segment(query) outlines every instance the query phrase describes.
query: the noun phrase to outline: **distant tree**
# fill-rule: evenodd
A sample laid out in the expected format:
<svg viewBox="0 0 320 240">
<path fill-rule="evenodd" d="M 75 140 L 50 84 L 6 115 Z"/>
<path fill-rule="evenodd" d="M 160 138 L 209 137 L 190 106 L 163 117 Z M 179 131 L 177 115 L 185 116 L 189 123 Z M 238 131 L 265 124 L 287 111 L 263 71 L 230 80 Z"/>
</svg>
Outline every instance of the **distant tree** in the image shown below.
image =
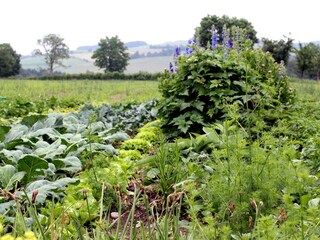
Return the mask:
<svg viewBox="0 0 320 240">
<path fill-rule="evenodd" d="M 284 60 L 284 64 L 287 65 L 288 63 L 289 58 L 291 50 L 293 49 L 293 39 L 292 39 L 288 37 L 283 37 L 286 39 L 276 40 L 271 40 L 266 38 L 262 38 L 262 44 L 263 42 L 262 50 L 265 52 L 270 52 L 277 63 L 279 63 Z"/>
<path fill-rule="evenodd" d="M 128 64 L 130 57 L 129 53 L 126 51 L 128 50 L 124 43 L 117 37 L 119 36 L 117 36 L 109 38 L 107 37 L 104 39 L 100 40 L 98 49 L 95 50 L 92 56 L 92 59 L 96 59 L 95 60 L 94 64 L 101 69 L 104 69 L 104 72 L 123 72 Z"/>
<path fill-rule="evenodd" d="M 12 76 L 18 74 L 21 68 L 20 59 L 21 56 L 18 54 L 16 52 L 11 46 L 11 45 L 7 43 L 2 43 L 4 44 L 0 44 L 0 77 L 7 77 Z"/>
<path fill-rule="evenodd" d="M 314 72 L 318 81 L 320 81 L 320 45 L 316 45 L 315 48 L 315 54 L 313 60 L 313 64 Z"/>
<path fill-rule="evenodd" d="M 258 40 L 256 36 L 257 33 L 251 23 L 247 20 L 242 18 L 240 19 L 233 17 L 234 18 L 230 18 L 224 14 L 221 18 L 215 15 L 211 16 L 212 15 L 209 15 L 201 19 L 200 26 L 201 27 L 197 27 L 195 35 L 199 37 L 199 41 L 201 46 L 207 46 L 208 43 L 211 43 L 212 39 L 212 31 L 213 27 L 217 32 L 219 37 L 218 42 L 218 43 L 222 43 L 222 38 L 224 25 L 227 29 L 231 29 L 233 27 L 238 27 L 241 29 L 246 30 L 247 37 L 255 43 L 259 41 Z"/>
<path fill-rule="evenodd" d="M 316 45 L 313 43 L 311 42 L 303 46 L 300 42 L 299 45 L 299 49 L 296 49 L 294 50 L 296 62 L 296 68 L 298 73 L 301 78 L 304 78 L 307 72 L 308 74 L 309 72 L 309 78 L 311 74 L 310 74 L 313 70 L 314 69 L 314 65 L 316 54 Z"/>
<path fill-rule="evenodd" d="M 32 52 L 36 55 L 43 56 L 48 67 L 48 71 L 50 75 L 54 73 L 54 68 L 57 66 L 65 67 L 62 61 L 63 60 L 69 58 L 69 50 L 68 46 L 64 43 L 64 39 L 59 36 L 60 35 L 54 34 L 49 34 L 45 36 L 42 38 L 44 39 L 40 39 L 36 42 L 42 47 L 42 51 L 41 49 L 36 49 Z"/>
</svg>

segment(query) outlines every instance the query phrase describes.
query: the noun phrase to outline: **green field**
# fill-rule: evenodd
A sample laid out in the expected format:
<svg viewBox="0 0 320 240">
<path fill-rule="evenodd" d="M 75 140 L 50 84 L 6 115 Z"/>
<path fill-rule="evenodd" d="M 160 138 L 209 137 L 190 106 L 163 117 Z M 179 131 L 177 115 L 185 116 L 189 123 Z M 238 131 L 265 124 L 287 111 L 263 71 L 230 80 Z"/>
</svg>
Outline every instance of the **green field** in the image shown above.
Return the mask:
<svg viewBox="0 0 320 240">
<path fill-rule="evenodd" d="M 158 83 L 155 81 L 100 81 L 86 80 L 64 81 L 48 81 L 26 80 L 6 80 L 2 79 L 0 82 L 0 96 L 4 96 L 9 99 L 13 99 L 18 97 L 31 100 L 30 101 L 55 97 L 61 100 L 66 99 L 79 99 L 84 102 L 88 103 L 97 104 L 108 103 L 106 104 L 123 103 L 133 101 L 141 102 L 160 97 L 158 90 Z"/>
</svg>

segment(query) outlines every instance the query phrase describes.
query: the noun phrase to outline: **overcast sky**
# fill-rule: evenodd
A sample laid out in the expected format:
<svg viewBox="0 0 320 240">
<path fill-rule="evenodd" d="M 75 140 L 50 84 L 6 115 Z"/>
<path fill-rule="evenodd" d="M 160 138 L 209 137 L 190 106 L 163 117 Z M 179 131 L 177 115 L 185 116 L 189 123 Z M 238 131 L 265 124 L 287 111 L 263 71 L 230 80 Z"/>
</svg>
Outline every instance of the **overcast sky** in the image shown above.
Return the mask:
<svg viewBox="0 0 320 240">
<path fill-rule="evenodd" d="M 276 40 L 285 35 L 289 36 L 297 42 L 307 42 L 320 40 L 320 19 L 319 15 L 320 4 L 319 0 L 235 0 L 140 0 L 6 0 L 2 0 L 0 4 L 0 43 L 9 43 L 19 54 L 30 54 L 37 46 L 37 40 L 50 33 L 58 34 L 65 39 L 66 43 L 72 51 L 79 46 L 88 45 L 96 45 L 101 38 L 110 37 L 117 35 L 124 42 L 141 40 L 153 45 L 169 41 L 187 40 L 193 36 L 195 28 L 200 25 L 201 19 L 209 14 L 219 16 L 226 15 L 230 17 L 245 18 L 253 24 L 259 38 L 264 37 Z"/>
</svg>

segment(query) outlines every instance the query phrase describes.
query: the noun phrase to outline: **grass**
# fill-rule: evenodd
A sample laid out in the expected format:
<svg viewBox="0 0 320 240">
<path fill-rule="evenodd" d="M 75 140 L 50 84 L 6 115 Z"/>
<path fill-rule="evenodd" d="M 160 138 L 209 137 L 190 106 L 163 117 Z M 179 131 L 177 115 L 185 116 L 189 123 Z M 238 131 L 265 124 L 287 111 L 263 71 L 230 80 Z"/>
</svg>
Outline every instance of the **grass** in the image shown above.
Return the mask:
<svg viewBox="0 0 320 240">
<path fill-rule="evenodd" d="M 291 82 L 291 87 L 295 89 L 297 94 L 297 98 L 300 100 L 305 102 L 310 101 L 314 102 L 315 100 L 316 102 L 320 101 L 320 84 L 318 81 L 310 80 L 296 79 L 292 79 Z"/>
<path fill-rule="evenodd" d="M 109 104 L 130 102 L 131 101 L 143 102 L 155 98 L 159 98 L 160 94 L 158 90 L 158 83 L 154 81 L 95 81 L 91 80 L 63 81 L 50 81 L 28 80 L 6 80 L 2 79 L 0 86 L 0 96 L 4 96 L 10 99 L 18 97 L 26 98 L 30 101 L 36 100 L 44 98 L 49 98 L 53 96 L 61 100 L 76 99 L 81 99 L 82 101 L 94 104 L 100 104 L 105 103 Z"/>
</svg>

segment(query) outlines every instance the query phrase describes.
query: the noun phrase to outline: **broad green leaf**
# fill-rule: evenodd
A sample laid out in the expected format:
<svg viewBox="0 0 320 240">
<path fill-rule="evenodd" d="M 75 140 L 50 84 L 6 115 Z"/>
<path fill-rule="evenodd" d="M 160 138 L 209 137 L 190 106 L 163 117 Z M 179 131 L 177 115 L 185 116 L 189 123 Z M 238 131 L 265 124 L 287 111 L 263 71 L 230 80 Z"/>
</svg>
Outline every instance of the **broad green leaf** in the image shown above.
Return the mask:
<svg viewBox="0 0 320 240">
<path fill-rule="evenodd" d="M 15 148 L 17 146 L 24 146 L 33 147 L 34 145 L 29 139 L 21 138 L 17 139 L 16 139 L 6 143 L 5 146 L 5 147 L 7 150 L 11 150 Z"/>
<path fill-rule="evenodd" d="M 0 127 L 0 142 L 3 142 L 5 139 L 6 134 L 10 131 L 11 127 L 2 125 Z"/>
<path fill-rule="evenodd" d="M 31 183 L 27 186 L 26 191 L 28 195 L 28 196 L 31 200 L 32 194 L 33 192 L 37 192 L 37 195 L 35 201 L 36 204 L 43 204 L 49 195 L 58 197 L 57 193 L 63 191 L 66 185 L 78 182 L 79 181 L 78 179 L 66 178 L 62 178 L 52 182 L 51 182 L 47 180 L 38 180 Z"/>
<path fill-rule="evenodd" d="M 16 201 L 12 200 L 11 201 L 5 202 L 0 204 L 0 213 L 1 215 L 5 215 L 6 212 L 16 204 Z"/>
<path fill-rule="evenodd" d="M 8 190 L 12 190 L 14 186 L 15 183 L 21 181 L 25 174 L 25 172 L 17 172 L 17 170 L 14 166 L 10 165 L 6 165 L 2 167 L 0 167 L 0 177 L 1 187 L 6 189 Z"/>
<path fill-rule="evenodd" d="M 10 179 L 9 182 L 6 187 L 8 190 L 12 190 L 14 186 L 15 183 L 16 185 L 16 182 L 20 182 L 24 177 L 26 173 L 21 171 L 20 172 L 16 172 Z"/>
<path fill-rule="evenodd" d="M 183 102 L 180 107 L 180 111 L 181 111 L 191 106 L 191 103 Z"/>
<path fill-rule="evenodd" d="M 41 141 L 37 142 L 35 146 L 36 147 L 36 151 L 35 149 L 34 154 L 45 159 L 52 159 L 56 157 L 57 156 L 64 154 L 68 146 L 61 144 L 61 139 L 59 139 L 57 140 L 51 144 L 45 143 L 47 142 Z"/>
<path fill-rule="evenodd" d="M 151 179 L 156 177 L 160 172 L 158 168 L 154 168 L 150 169 L 147 173 L 147 177 Z"/>
<path fill-rule="evenodd" d="M 4 165 L 6 166 L 0 167 L 0 178 L 1 186 L 2 188 L 6 188 L 11 178 L 17 171 L 17 170 L 14 166 L 10 165 Z"/>
<path fill-rule="evenodd" d="M 22 138 L 28 131 L 29 129 L 28 127 L 24 125 L 18 124 L 19 125 L 14 125 L 6 135 L 5 138 L 4 142 L 9 142 L 18 139 Z"/>
<path fill-rule="evenodd" d="M 4 157 L 5 157 L 11 162 L 16 164 L 20 158 L 24 155 L 22 151 L 20 150 L 11 150 L 3 149 L 0 153 L 3 153 Z M 7 160 L 6 162 L 8 162 Z"/>
<path fill-rule="evenodd" d="M 25 125 L 29 127 L 32 127 L 36 122 L 44 119 L 48 117 L 45 115 L 30 115 L 32 116 L 28 116 L 22 119 L 21 124 Z"/>
<path fill-rule="evenodd" d="M 35 156 L 29 155 L 27 155 L 18 161 L 17 166 L 18 171 L 22 171 L 26 172 L 25 178 L 24 179 L 26 183 L 28 183 L 33 180 L 37 179 L 39 176 L 43 176 L 44 174 L 44 170 L 48 169 L 48 162 L 45 160 Z"/>
<path fill-rule="evenodd" d="M 56 165 L 57 170 L 61 170 L 74 173 L 82 170 L 82 166 L 81 162 L 77 157 L 73 156 L 70 156 L 62 159 L 58 159 L 52 162 Z"/>
<path fill-rule="evenodd" d="M 123 132 L 117 132 L 117 133 L 109 135 L 109 136 L 102 138 L 106 141 L 109 142 L 120 141 L 124 141 L 130 139 L 130 137 L 127 133 Z"/>
<path fill-rule="evenodd" d="M 320 198 L 315 198 L 310 200 L 309 199 L 308 206 L 311 207 L 318 207 L 320 202 Z"/>
<path fill-rule="evenodd" d="M 116 155 L 118 153 L 113 146 L 109 144 L 107 145 L 102 144 L 98 143 L 91 143 L 89 144 L 85 144 L 87 145 L 83 146 L 86 150 L 95 152 L 98 151 L 103 151 L 107 153 L 112 155 Z"/>
<path fill-rule="evenodd" d="M 200 101 L 197 101 L 193 103 L 193 106 L 197 109 L 202 112 L 204 107 L 205 103 Z"/>
</svg>

